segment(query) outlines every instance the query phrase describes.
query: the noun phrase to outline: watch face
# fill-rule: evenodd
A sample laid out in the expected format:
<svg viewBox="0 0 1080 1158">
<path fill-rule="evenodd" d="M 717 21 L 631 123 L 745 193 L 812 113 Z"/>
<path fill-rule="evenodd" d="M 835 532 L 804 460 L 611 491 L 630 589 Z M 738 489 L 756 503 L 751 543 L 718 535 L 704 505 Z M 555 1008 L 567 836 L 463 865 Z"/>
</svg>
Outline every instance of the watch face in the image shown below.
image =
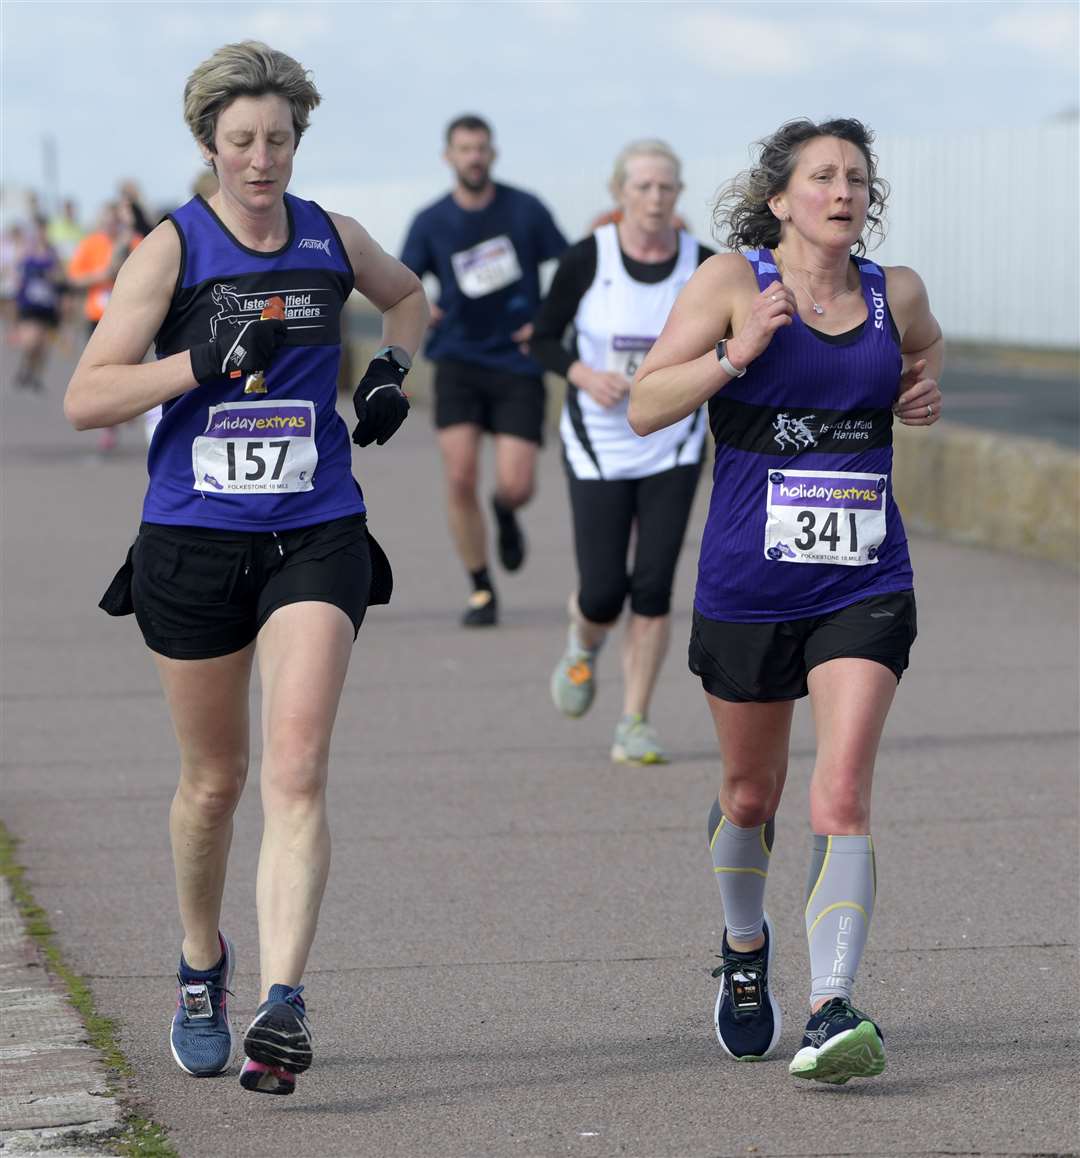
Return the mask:
<svg viewBox="0 0 1080 1158">
<path fill-rule="evenodd" d="M 407 372 L 411 369 L 411 357 L 405 349 L 397 345 L 383 346 L 375 353 L 374 358 L 384 358 L 392 362 L 402 371 Z"/>
</svg>

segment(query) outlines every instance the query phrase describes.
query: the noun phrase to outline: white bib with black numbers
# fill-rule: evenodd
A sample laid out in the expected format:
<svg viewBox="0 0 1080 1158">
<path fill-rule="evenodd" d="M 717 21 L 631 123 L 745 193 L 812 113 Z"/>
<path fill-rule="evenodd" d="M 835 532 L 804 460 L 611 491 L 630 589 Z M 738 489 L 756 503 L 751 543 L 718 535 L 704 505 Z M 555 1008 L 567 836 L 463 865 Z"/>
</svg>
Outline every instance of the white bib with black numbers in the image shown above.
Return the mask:
<svg viewBox="0 0 1080 1158">
<path fill-rule="evenodd" d="M 472 299 L 480 298 L 505 288 L 521 279 L 522 272 L 519 260 L 511 238 L 506 234 L 486 240 L 470 248 L 451 255 L 452 267 L 459 287 L 465 296 Z"/>
<path fill-rule="evenodd" d="M 782 469 L 768 471 L 764 552 L 771 561 L 793 563 L 822 563 L 856 566 L 876 564 L 880 547 L 886 536 L 886 510 L 887 476 L 883 474 Z"/>
<path fill-rule="evenodd" d="M 310 400 L 273 400 L 275 401 L 229 402 L 210 407 L 206 430 L 192 442 L 192 460 L 195 490 L 208 493 L 263 494 L 311 491 L 318 459 L 315 437 L 315 406 Z"/>
</svg>

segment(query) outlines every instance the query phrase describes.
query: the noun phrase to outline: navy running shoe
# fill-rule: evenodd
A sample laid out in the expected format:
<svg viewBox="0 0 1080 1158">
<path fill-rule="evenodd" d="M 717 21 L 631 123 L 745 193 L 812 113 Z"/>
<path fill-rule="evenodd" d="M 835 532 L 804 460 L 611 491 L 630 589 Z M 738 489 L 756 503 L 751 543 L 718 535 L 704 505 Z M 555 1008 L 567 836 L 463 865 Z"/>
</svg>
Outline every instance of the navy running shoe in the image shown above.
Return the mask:
<svg viewBox="0 0 1080 1158">
<path fill-rule="evenodd" d="M 244 1051 L 248 1059 L 271 1071 L 281 1070 L 293 1075 L 305 1072 L 312 1063 L 312 1039 L 301 994 L 303 988 L 279 984 L 271 986 L 267 1000 L 260 1005 L 244 1037 Z M 253 1069 L 247 1072 L 248 1081 L 241 1079 L 245 1087 L 260 1092 L 289 1093 L 289 1089 L 268 1089 L 264 1087 L 269 1080 L 264 1071 Z"/>
<path fill-rule="evenodd" d="M 712 976 L 721 980 L 714 1011 L 714 1024 L 717 1037 L 725 1052 L 738 1061 L 762 1061 L 774 1048 L 780 1036 L 782 1023 L 781 1012 L 768 983 L 768 973 L 773 951 L 773 934 L 770 920 L 766 914 L 763 927 L 765 942 L 760 948 L 747 953 L 736 952 L 729 947 L 726 928 L 722 943 L 722 964 L 712 972 Z"/>
<path fill-rule="evenodd" d="M 833 1084 L 844 1084 L 853 1077 L 869 1077 L 879 1075 L 885 1069 L 884 1036 L 877 1024 L 855 1008 L 844 997 L 834 997 L 811 1016 L 807 1024 L 801 1047 L 790 1064 L 789 1071 L 793 1076 Z"/>
<path fill-rule="evenodd" d="M 219 932 L 223 957 L 216 968 L 206 971 L 194 971 L 189 968 L 182 955 L 177 976 L 179 985 L 177 1007 L 171 1026 L 170 1039 L 171 1052 L 176 1062 L 185 1072 L 198 1077 L 214 1076 L 224 1071 L 230 1063 L 233 1042 L 227 1004 L 234 967 L 234 955 L 231 942 Z"/>
</svg>

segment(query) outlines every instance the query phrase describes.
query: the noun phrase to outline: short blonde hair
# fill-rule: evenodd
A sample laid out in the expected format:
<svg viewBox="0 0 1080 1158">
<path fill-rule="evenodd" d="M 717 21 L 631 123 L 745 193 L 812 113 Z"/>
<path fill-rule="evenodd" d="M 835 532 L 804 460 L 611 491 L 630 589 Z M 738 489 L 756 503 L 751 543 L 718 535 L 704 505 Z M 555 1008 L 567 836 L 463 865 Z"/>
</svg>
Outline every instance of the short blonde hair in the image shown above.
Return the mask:
<svg viewBox="0 0 1080 1158">
<path fill-rule="evenodd" d="M 617 155 L 608 189 L 617 201 L 627 177 L 627 165 L 632 158 L 640 156 L 660 157 L 668 161 L 673 165 L 677 180 L 681 183 L 681 161 L 670 145 L 661 139 L 647 138 L 630 142 Z"/>
<path fill-rule="evenodd" d="M 191 73 L 184 87 L 184 118 L 197 142 L 213 153 L 217 120 L 222 110 L 240 96 L 280 95 L 289 102 L 297 145 L 308 125 L 310 111 L 321 102 L 321 97 L 307 71 L 293 58 L 258 41 L 248 40 L 223 46 Z"/>
</svg>

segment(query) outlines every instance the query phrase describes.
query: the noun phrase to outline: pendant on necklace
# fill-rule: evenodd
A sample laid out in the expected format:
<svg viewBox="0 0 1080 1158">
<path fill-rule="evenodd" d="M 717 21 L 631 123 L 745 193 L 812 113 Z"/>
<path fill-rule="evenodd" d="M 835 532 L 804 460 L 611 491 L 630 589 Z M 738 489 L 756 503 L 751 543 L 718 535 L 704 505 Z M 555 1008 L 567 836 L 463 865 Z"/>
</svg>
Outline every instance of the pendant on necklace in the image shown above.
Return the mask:
<svg viewBox="0 0 1080 1158">
<path fill-rule="evenodd" d="M 823 315 L 825 309 L 819 305 L 815 301 L 812 305 L 813 312 L 818 315 Z"/>
</svg>

